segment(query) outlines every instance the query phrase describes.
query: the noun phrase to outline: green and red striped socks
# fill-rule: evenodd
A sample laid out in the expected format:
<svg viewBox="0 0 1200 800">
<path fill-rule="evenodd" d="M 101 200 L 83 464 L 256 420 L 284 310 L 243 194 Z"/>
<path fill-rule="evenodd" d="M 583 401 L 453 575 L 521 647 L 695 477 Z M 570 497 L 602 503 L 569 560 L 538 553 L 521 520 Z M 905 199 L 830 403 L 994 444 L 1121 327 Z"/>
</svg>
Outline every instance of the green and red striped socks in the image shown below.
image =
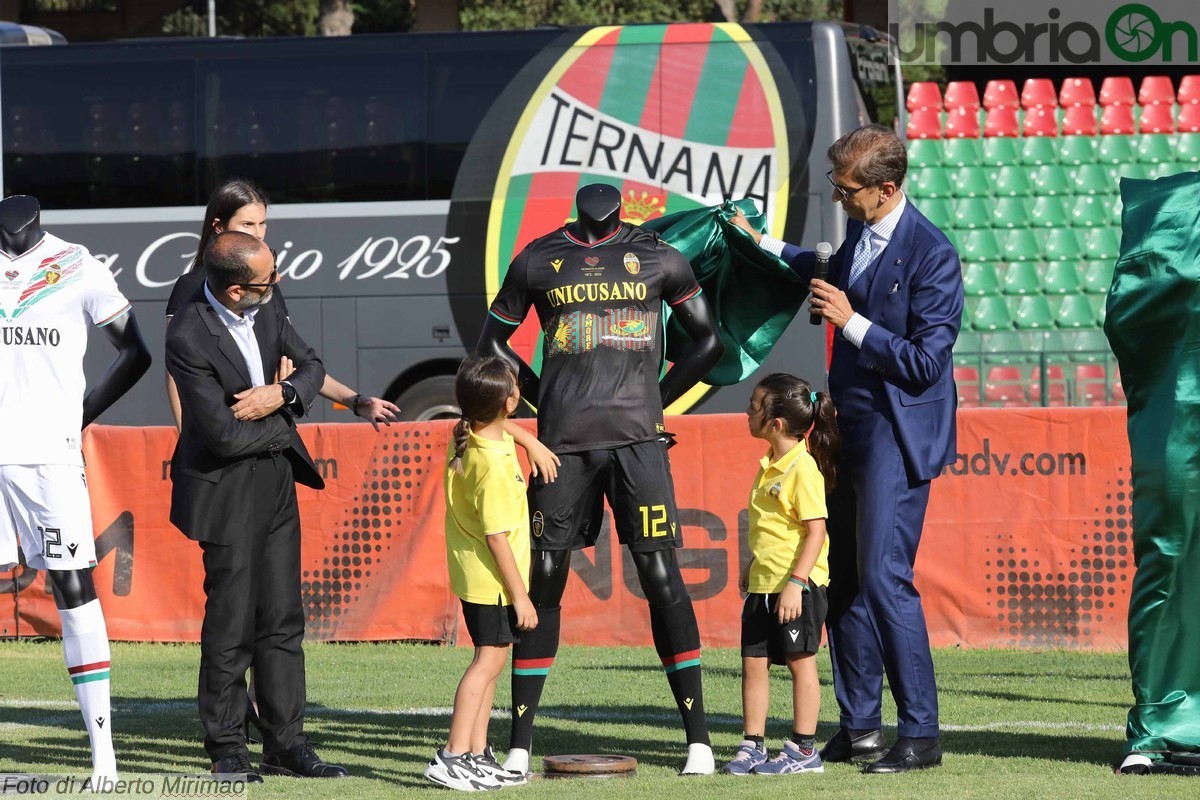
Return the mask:
<svg viewBox="0 0 1200 800">
<path fill-rule="evenodd" d="M 514 645 L 512 665 L 512 718 L 510 740 L 510 749 L 517 748 L 527 751 L 531 750 L 534 718 L 549 670 L 554 660 L 559 642 L 561 607 L 538 609 L 538 625 L 534 630 L 521 632 L 521 640 Z"/>
<path fill-rule="evenodd" d="M 700 640 L 694 611 L 690 598 L 670 606 L 650 608 L 651 627 L 654 642 L 683 721 L 688 744 L 711 744 L 706 724 L 700 663 Z"/>
<path fill-rule="evenodd" d="M 116 779 L 117 773 L 111 733 L 110 674 L 110 648 L 100 602 L 94 600 L 78 608 L 58 609 L 62 623 L 64 660 L 75 690 L 91 743 L 93 775 Z"/>
</svg>

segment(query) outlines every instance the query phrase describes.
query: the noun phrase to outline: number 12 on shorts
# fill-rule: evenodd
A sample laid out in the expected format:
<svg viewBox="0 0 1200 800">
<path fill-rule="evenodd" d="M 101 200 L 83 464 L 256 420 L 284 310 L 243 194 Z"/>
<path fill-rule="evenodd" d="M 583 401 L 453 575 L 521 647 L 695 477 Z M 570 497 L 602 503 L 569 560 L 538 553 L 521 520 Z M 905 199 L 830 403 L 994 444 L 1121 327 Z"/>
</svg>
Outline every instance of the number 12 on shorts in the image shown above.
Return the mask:
<svg viewBox="0 0 1200 800">
<path fill-rule="evenodd" d="M 644 538 L 660 538 L 674 535 L 675 524 L 667 525 L 667 508 L 663 503 L 649 506 L 643 505 L 639 507 L 642 520 Z"/>
</svg>

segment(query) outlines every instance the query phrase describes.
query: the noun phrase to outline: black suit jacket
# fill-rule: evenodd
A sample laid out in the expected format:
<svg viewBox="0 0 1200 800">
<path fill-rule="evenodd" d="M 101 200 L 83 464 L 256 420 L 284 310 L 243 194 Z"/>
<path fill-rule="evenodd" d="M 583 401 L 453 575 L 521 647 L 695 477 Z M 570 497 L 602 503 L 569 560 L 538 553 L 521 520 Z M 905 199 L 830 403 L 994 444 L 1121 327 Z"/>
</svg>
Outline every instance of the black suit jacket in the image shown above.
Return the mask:
<svg viewBox="0 0 1200 800">
<path fill-rule="evenodd" d="M 191 539 L 225 545 L 245 532 L 250 522 L 249 471 L 256 457 L 277 450 L 291 462 L 296 482 L 320 490 L 325 484 L 297 432 L 292 414 L 284 408 L 261 420 L 239 422 L 232 413 L 233 395 L 252 386 L 247 367 L 234 339 L 207 300 L 202 287 L 167 326 L 166 365 L 177 386 L 182 410 L 182 430 L 171 462 L 172 492 L 170 521 Z M 296 370 L 288 379 L 306 409 L 313 402 L 325 378 L 325 369 L 315 352 L 299 336 L 274 303 L 266 303 L 257 314 L 254 329 L 266 375 L 270 376 L 283 354 L 292 359 Z"/>
</svg>

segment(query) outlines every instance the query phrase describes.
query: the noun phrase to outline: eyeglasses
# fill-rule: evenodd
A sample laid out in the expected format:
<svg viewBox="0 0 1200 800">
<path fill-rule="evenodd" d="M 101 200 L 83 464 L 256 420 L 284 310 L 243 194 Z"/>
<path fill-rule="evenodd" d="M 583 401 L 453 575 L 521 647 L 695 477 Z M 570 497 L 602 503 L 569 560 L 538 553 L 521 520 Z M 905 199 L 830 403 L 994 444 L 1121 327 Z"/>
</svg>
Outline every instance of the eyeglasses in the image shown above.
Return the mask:
<svg viewBox="0 0 1200 800">
<path fill-rule="evenodd" d="M 260 288 L 264 289 L 273 287 L 279 280 L 279 272 L 276 265 L 273 269 L 268 282 L 253 283 L 253 282 L 236 284 L 243 288 Z M 277 252 L 273 249 L 269 249 L 273 259 L 273 263 L 277 262 Z"/>
<path fill-rule="evenodd" d="M 832 177 L 833 170 L 829 170 L 825 174 L 832 187 L 836 190 L 840 197 L 841 201 L 849 200 L 853 195 L 869 187 L 863 186 L 855 188 L 844 187 L 835 182 Z"/>
</svg>

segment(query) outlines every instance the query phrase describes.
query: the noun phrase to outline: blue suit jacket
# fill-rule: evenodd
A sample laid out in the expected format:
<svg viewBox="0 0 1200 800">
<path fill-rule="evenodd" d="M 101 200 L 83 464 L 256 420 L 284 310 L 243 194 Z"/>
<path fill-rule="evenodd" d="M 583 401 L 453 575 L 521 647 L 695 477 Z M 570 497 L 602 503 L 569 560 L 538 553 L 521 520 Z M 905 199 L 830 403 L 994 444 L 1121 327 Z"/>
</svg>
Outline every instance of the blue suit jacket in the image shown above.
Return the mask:
<svg viewBox="0 0 1200 800">
<path fill-rule="evenodd" d="M 921 480 L 930 480 L 955 459 L 957 391 L 953 380 L 952 349 L 960 330 L 963 308 L 963 280 L 958 254 L 946 236 L 909 201 L 887 247 L 861 280 L 870 280 L 865 307 L 854 307 L 854 311 L 873 322 L 859 350 L 847 342 L 835 349 L 834 358 L 855 358 L 855 367 L 878 373 L 885 391 L 909 473 Z M 845 290 L 852 254 L 864 224 L 849 220 L 844 242 L 830 262 L 828 281 Z M 815 253 L 786 244 L 782 256 L 802 279 L 811 279 L 815 265 Z M 846 387 L 836 385 L 832 379 L 830 389 L 836 403 Z M 855 370 L 842 370 L 840 374 L 855 374 Z"/>
</svg>

